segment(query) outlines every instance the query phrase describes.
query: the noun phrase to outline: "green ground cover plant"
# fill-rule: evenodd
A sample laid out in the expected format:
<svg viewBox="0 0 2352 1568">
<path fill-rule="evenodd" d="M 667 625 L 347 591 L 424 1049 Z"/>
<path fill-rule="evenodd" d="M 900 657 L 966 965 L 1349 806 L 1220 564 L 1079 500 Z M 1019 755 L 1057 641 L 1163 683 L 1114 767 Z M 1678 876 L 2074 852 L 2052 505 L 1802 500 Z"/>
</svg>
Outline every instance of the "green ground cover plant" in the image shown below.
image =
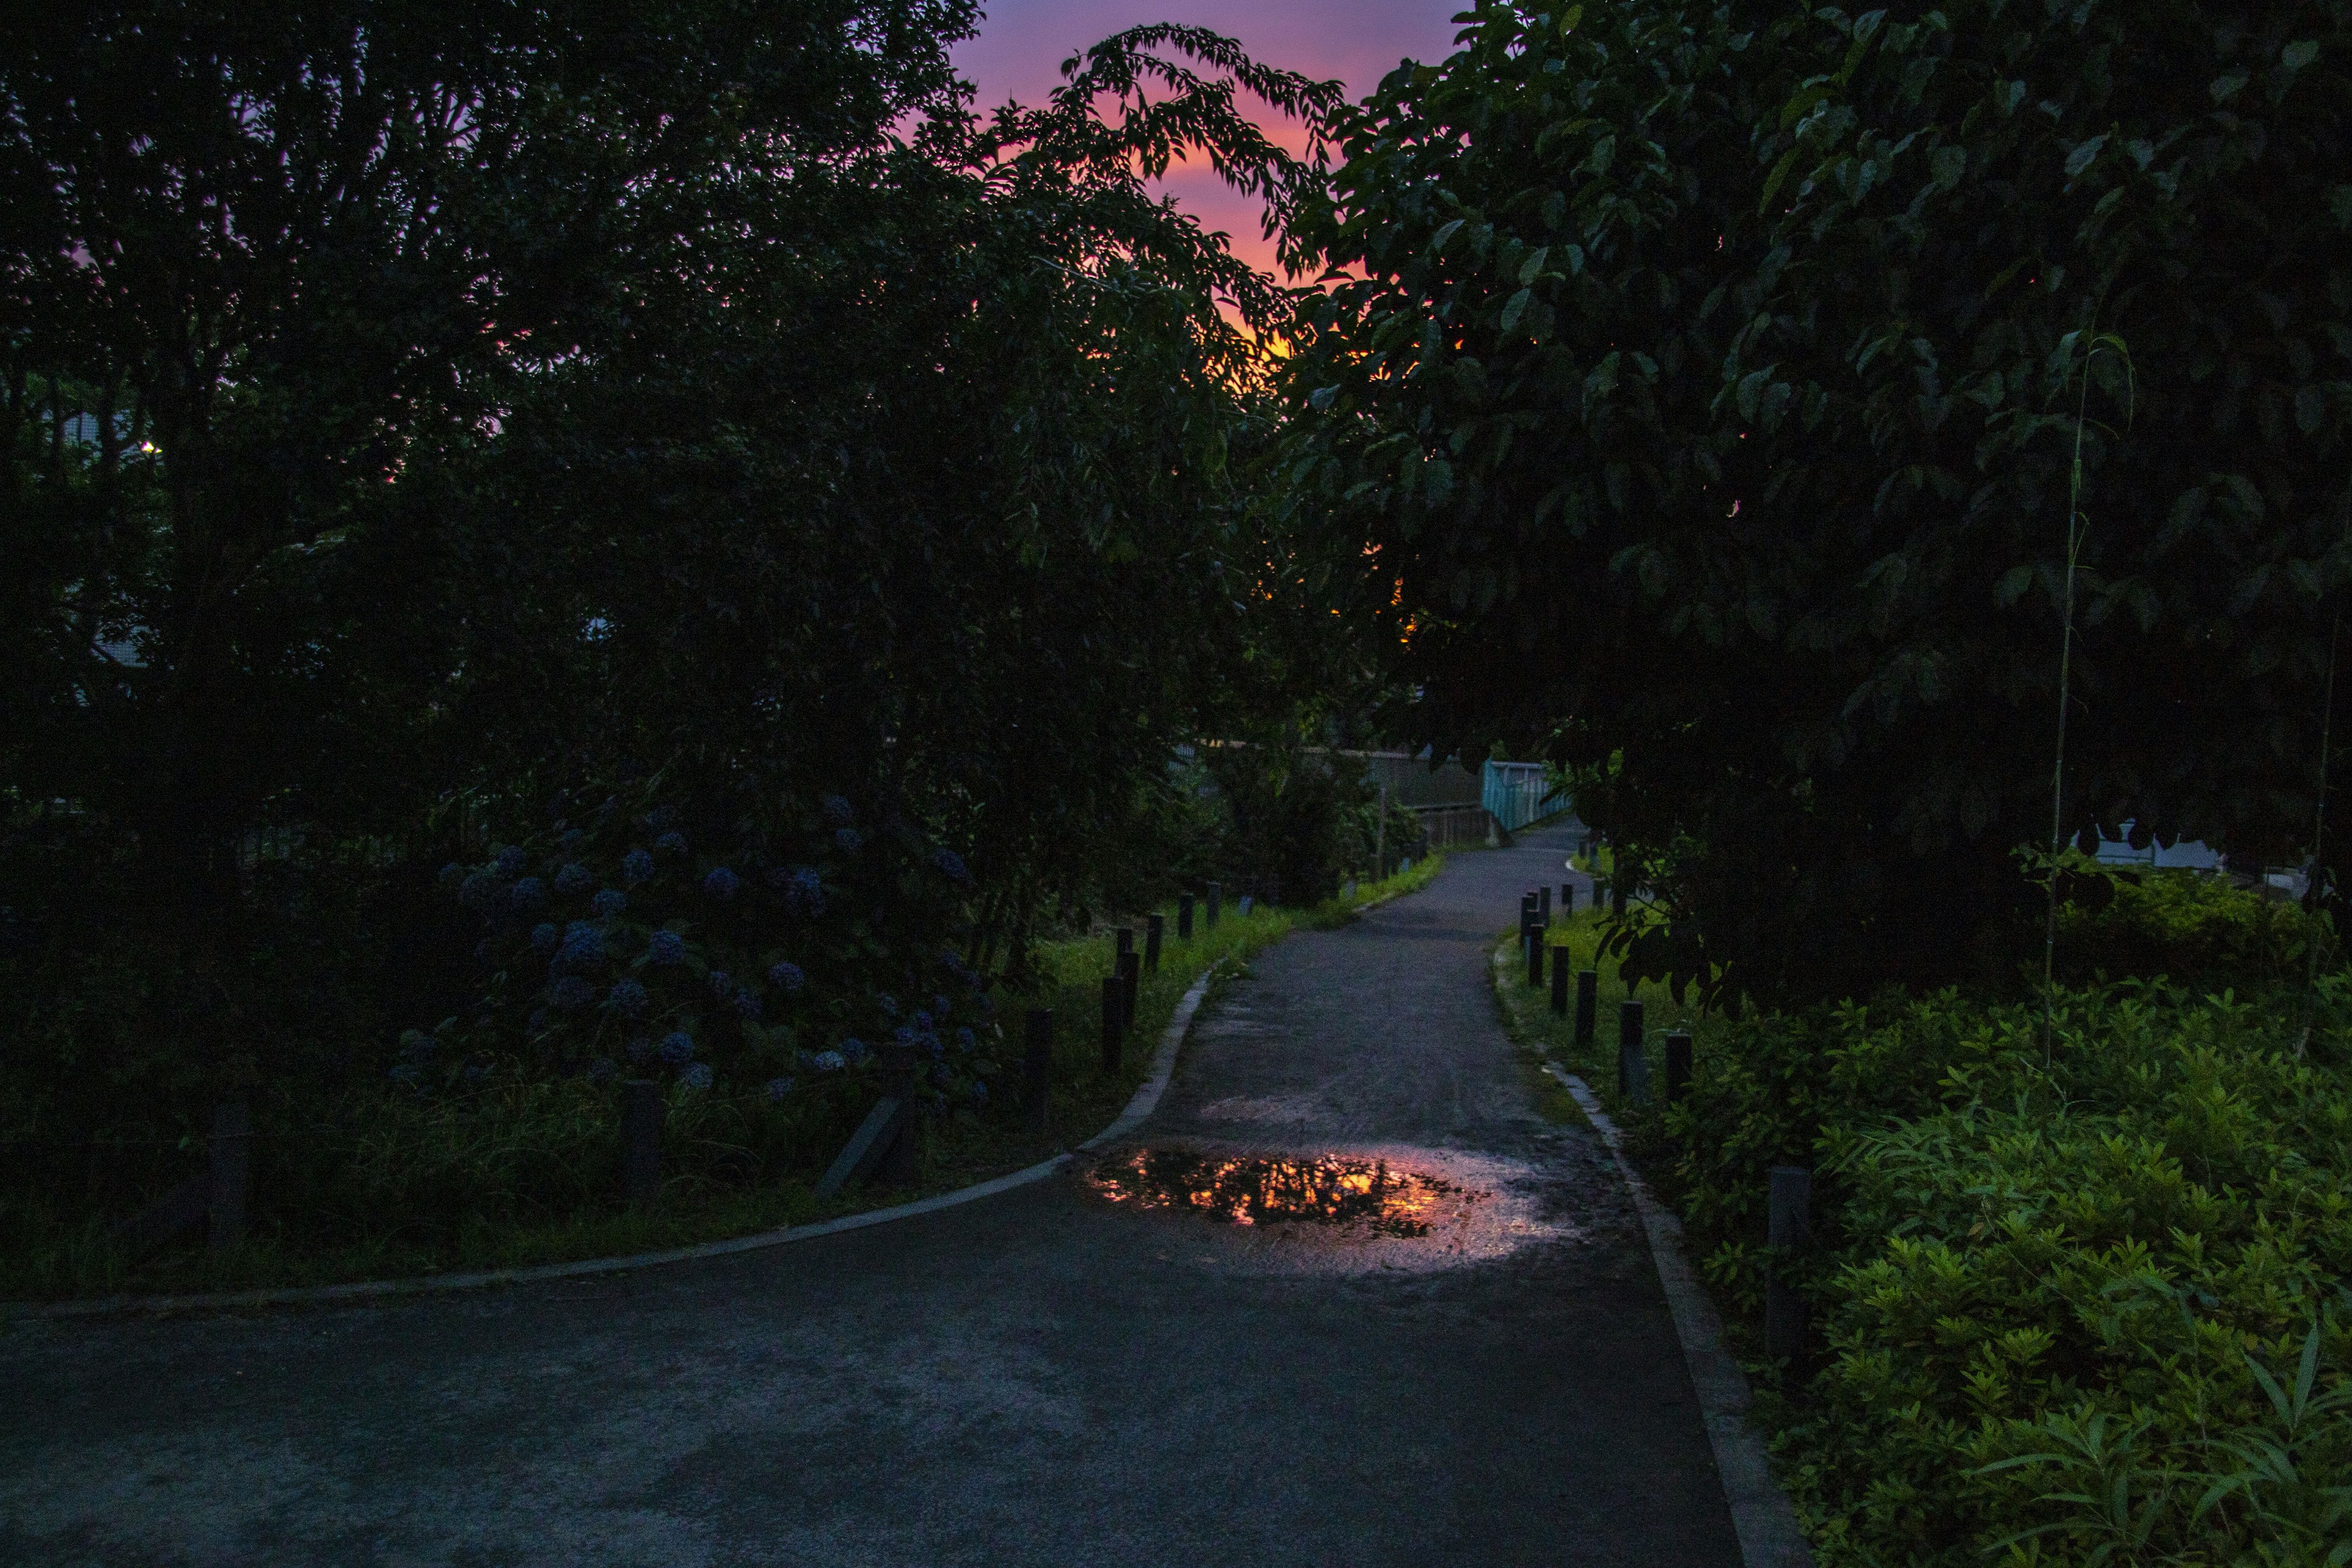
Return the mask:
<svg viewBox="0 0 2352 1568">
<path fill-rule="evenodd" d="M 263 1221 L 240 1248 L 215 1255 L 194 1242 L 139 1261 L 72 1191 L 0 1194 L 0 1297 L 33 1300 L 280 1286 L 530 1266 L 720 1239 L 952 1189 L 1028 1163 L 1107 1126 L 1145 1078 L 1158 1037 L 1185 990 L 1204 973 L 1229 975 L 1299 924 L 1341 923 L 1363 905 L 1423 886 L 1444 863 L 1440 856 L 1305 910 L 1227 905 L 1212 931 L 1202 910 L 1192 940 L 1178 940 L 1173 906 L 1162 910 L 1168 934 L 1160 969 L 1139 987 L 1137 1021 L 1118 1073 L 1100 1069 L 1099 987 L 1115 954 L 1110 929 L 1041 946 L 1030 986 L 993 993 L 974 1047 L 1010 1072 L 1027 1007 L 1053 1009 L 1052 1130 L 1041 1142 L 1022 1125 L 1006 1076 L 999 1097 L 964 1095 L 938 1108 L 913 1186 L 856 1189 L 820 1204 L 812 1186 L 871 1097 L 848 1091 L 773 1095 L 762 1085 L 667 1075 L 663 1198 L 652 1210 L 631 1211 L 618 1201 L 617 1091 L 606 1079 L 508 1074 L 432 1096 L 370 1084 L 331 1107 L 257 1100 L 256 1193 Z"/>
<path fill-rule="evenodd" d="M 1613 1089 L 1613 1016 L 1595 1050 L 1580 1057 L 1538 991 L 1507 970 L 1500 993 L 1517 1030 L 1584 1074 L 1627 1131 L 1634 1158 L 1684 1219 L 1696 1257 L 1758 1384 L 1783 1475 L 1822 1563 L 2340 1563 L 2352 1560 L 2352 975 L 2330 968 L 2312 995 L 2277 977 L 2303 914 L 2215 879 L 2162 873 L 2123 887 L 2104 910 L 2069 911 L 2067 935 L 2085 953 L 2242 962 L 2251 989 L 2201 988 L 2124 973 L 2063 990 L 2046 1037 L 2039 998 L 1988 999 L 1948 990 L 1731 1019 L 1679 1006 L 1657 986 L 1643 986 L 1654 1045 L 1668 1026 L 1693 1029 L 1698 1067 L 1691 1095 L 1675 1108 L 1629 1106 Z M 1786 1163 L 1813 1169 L 1815 1247 L 1802 1258 L 1773 1258 L 1764 1246 L 1767 1171 Z M 1759 1338 L 1766 1270 L 1799 1280 L 1811 1312 L 1811 1354 L 1799 1367 L 1766 1364 Z M 1607 921 L 1586 913 L 1550 938 L 1601 971 L 1605 1002 L 1625 992 L 1602 948 Z"/>
</svg>

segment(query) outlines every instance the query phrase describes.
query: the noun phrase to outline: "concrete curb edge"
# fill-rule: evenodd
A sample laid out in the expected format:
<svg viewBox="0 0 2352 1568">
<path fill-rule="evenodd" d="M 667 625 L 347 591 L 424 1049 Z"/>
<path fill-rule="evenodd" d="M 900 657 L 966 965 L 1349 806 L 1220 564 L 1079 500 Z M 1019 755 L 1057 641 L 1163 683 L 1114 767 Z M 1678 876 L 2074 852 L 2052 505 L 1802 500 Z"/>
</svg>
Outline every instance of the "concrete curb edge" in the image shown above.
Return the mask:
<svg viewBox="0 0 2352 1568">
<path fill-rule="evenodd" d="M 740 1237 L 653 1252 L 528 1268 L 299 1288 L 284 1288 L 173 1296 L 122 1296 L 50 1303 L 0 1303 L 0 1323 L 12 1319 L 66 1320 L 146 1312 L 233 1310 L 304 1304 L 327 1304 L 401 1296 L 450 1292 L 640 1269 L 767 1248 L 918 1216 L 978 1200 L 1044 1179 L 1065 1167 L 1076 1156 L 1067 1152 L 1014 1172 L 937 1195 L 803 1226 L 788 1226 Z M 1221 960 L 1201 974 L 1183 994 L 1160 1037 L 1148 1078 L 1118 1120 L 1076 1148 L 1089 1151 L 1126 1135 L 1150 1115 L 1169 1085 L 1179 1051 L 1207 992 L 1226 961 Z"/>
<path fill-rule="evenodd" d="M 1610 1149 L 1642 1220 L 1704 1421 L 1740 1546 L 1744 1568 L 1811 1568 L 1812 1559 L 1785 1493 L 1773 1478 L 1764 1446 L 1746 1419 L 1750 1399 L 1747 1378 L 1722 1342 L 1719 1316 L 1685 1260 L 1680 1219 L 1655 1197 L 1622 1152 L 1621 1134 L 1583 1079 L 1548 1061 L 1543 1069 L 1564 1086 Z"/>
</svg>

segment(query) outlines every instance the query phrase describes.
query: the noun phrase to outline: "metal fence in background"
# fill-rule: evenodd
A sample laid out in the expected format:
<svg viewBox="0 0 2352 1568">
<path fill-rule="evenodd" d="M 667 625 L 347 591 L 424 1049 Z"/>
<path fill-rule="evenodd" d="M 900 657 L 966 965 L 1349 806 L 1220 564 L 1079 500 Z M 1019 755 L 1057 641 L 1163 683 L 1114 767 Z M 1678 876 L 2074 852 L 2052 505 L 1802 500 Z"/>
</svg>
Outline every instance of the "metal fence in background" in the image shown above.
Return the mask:
<svg viewBox="0 0 2352 1568">
<path fill-rule="evenodd" d="M 1513 831 L 1571 808 L 1573 803 L 1564 791 L 1557 790 L 1548 777 L 1548 771 L 1542 763 L 1488 762 L 1485 763 L 1481 803 L 1505 831 Z"/>
</svg>

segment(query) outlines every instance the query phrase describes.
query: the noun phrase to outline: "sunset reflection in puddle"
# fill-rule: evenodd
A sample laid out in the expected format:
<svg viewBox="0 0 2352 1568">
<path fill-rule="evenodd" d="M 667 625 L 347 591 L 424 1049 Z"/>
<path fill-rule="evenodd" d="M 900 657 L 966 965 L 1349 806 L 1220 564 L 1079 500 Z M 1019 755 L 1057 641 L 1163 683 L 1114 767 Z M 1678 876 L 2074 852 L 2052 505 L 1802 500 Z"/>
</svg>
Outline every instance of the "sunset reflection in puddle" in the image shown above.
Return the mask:
<svg viewBox="0 0 2352 1568">
<path fill-rule="evenodd" d="M 1081 1180 L 1103 1199 L 1148 1210 L 1163 1209 L 1195 1213 L 1242 1226 L 1302 1224 L 1402 1239 L 1423 1238 L 1448 1221 L 1467 1221 L 1492 1193 L 1373 1159 L 1332 1155 L 1296 1158 L 1207 1153 L 1181 1149 L 1148 1149 L 1118 1153 L 1084 1170 Z"/>
</svg>

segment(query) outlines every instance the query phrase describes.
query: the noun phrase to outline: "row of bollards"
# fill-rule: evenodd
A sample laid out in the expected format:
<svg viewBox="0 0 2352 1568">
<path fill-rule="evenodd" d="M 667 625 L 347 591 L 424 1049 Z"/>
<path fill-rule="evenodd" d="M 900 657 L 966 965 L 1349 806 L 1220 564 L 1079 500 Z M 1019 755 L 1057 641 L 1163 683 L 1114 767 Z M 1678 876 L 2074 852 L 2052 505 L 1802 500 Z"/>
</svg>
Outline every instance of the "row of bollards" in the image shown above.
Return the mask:
<svg viewBox="0 0 2352 1568">
<path fill-rule="evenodd" d="M 1769 1173 L 1767 1241 L 1772 1260 L 1767 1269 L 1765 1339 L 1769 1357 L 1801 1375 L 1807 1324 L 1806 1305 L 1788 1264 L 1811 1247 L 1811 1171 L 1800 1166 L 1773 1166 Z M 1620 1096 L 1635 1106 L 1651 1104 L 1643 1003 L 1631 998 L 1620 1003 L 1617 1084 Z M 1549 888 L 1522 895 L 1520 934 L 1530 987 L 1544 984 L 1543 955 L 1550 906 Z M 1670 1107 L 1688 1094 L 1695 1074 L 1695 1040 L 1690 1031 L 1676 1028 L 1664 1035 L 1664 1100 Z M 1595 1044 L 1598 994 L 1597 969 L 1575 970 L 1573 1044 L 1580 1053 Z M 1564 1017 L 1570 1012 L 1570 958 L 1566 948 L 1552 948 L 1549 977 L 1550 1011 Z M 1574 884 L 1562 883 L 1559 908 L 1573 911 Z"/>
</svg>

